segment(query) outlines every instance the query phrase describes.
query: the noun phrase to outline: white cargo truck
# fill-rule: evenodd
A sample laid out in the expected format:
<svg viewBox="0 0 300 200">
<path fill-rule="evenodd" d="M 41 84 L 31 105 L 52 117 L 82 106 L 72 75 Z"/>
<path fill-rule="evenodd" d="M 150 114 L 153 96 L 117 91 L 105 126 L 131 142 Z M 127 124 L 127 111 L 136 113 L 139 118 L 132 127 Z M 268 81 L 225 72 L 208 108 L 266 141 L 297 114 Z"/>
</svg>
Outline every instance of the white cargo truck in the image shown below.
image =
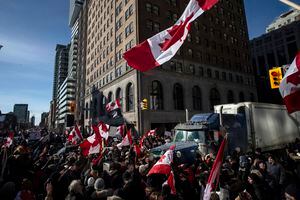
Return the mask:
<svg viewBox="0 0 300 200">
<path fill-rule="evenodd" d="M 295 139 L 300 137 L 300 113 L 294 113 L 293 115 L 289 115 L 286 110 L 285 106 L 272 104 L 263 103 L 243 102 L 244 103 L 232 104 L 227 104 L 215 106 L 214 109 L 215 113 L 220 113 L 222 107 L 222 115 L 226 116 L 228 114 L 244 116 L 245 121 L 246 135 L 247 133 L 246 149 L 244 150 L 249 150 L 257 148 L 260 148 L 264 151 L 269 151 L 284 148 L 284 146 L 295 141 Z M 232 136 L 232 138 L 236 138 L 237 142 L 239 137 L 244 137 L 237 132 L 230 133 L 230 128 L 233 128 L 228 126 L 229 130 L 229 134 L 237 134 Z M 234 125 L 240 126 L 239 121 Z M 226 121 L 224 118 L 224 122 L 226 125 Z"/>
</svg>

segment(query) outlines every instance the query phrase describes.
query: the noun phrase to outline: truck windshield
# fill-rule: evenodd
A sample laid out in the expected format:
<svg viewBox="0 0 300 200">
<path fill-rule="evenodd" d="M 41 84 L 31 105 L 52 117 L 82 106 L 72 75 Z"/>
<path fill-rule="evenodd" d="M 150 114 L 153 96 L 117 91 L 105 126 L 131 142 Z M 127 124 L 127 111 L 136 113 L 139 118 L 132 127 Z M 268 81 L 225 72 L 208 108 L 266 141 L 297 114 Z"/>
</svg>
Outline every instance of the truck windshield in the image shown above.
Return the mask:
<svg viewBox="0 0 300 200">
<path fill-rule="evenodd" d="M 174 142 L 180 142 L 189 141 L 193 141 L 199 143 L 204 143 L 205 141 L 205 135 L 204 131 L 194 130 L 189 131 L 183 130 L 176 130 L 176 132 Z"/>
</svg>

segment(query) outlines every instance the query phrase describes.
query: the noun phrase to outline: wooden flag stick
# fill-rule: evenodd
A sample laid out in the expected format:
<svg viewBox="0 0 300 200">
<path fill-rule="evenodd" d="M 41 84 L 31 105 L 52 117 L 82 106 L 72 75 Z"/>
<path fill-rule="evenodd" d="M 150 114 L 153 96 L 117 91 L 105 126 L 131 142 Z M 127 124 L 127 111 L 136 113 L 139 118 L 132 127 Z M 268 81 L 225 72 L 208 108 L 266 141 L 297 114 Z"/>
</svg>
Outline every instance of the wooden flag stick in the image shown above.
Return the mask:
<svg viewBox="0 0 300 200">
<path fill-rule="evenodd" d="M 300 6 L 297 4 L 288 0 L 280 0 L 281 2 L 294 8 L 298 10 L 300 10 Z"/>
</svg>

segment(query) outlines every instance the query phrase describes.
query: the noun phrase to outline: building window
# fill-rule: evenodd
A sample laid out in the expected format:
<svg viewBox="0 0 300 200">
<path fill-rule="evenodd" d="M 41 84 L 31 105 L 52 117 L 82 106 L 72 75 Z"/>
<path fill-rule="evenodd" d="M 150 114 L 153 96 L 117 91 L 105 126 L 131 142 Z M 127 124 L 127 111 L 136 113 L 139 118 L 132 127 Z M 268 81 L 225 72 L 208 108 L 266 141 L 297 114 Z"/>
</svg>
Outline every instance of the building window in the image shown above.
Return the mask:
<svg viewBox="0 0 300 200">
<path fill-rule="evenodd" d="M 133 111 L 134 109 L 134 97 L 133 84 L 131 83 L 129 83 L 126 88 L 126 111 Z"/>
<path fill-rule="evenodd" d="M 219 105 L 221 102 L 220 95 L 219 91 L 215 88 L 213 88 L 212 90 L 211 88 L 210 95 L 210 110 L 213 110 L 215 105 Z"/>
<path fill-rule="evenodd" d="M 122 49 L 118 51 L 116 55 L 116 62 L 120 61 L 122 58 Z"/>
<path fill-rule="evenodd" d="M 191 57 L 193 57 L 193 50 L 192 49 L 188 49 L 188 55 Z"/>
<path fill-rule="evenodd" d="M 239 102 L 244 102 L 245 100 L 244 94 L 245 93 L 241 92 L 239 94 Z"/>
<path fill-rule="evenodd" d="M 207 69 L 207 77 L 211 78 L 212 77 L 212 73 L 211 69 Z"/>
<path fill-rule="evenodd" d="M 129 5 L 131 6 L 126 10 L 125 15 L 125 20 L 127 20 L 133 13 L 133 5 Z"/>
<path fill-rule="evenodd" d="M 187 40 L 188 42 L 192 42 L 192 39 L 191 34 L 188 34 L 187 36 Z"/>
<path fill-rule="evenodd" d="M 253 93 L 250 93 L 250 100 L 251 102 L 255 102 L 255 97 Z"/>
<path fill-rule="evenodd" d="M 176 66 L 176 71 L 180 73 L 184 72 L 183 71 L 183 68 L 182 63 L 180 63 L 178 62 Z"/>
<path fill-rule="evenodd" d="M 154 32 L 159 32 L 160 28 L 160 24 L 156 22 L 153 23 L 153 28 Z"/>
<path fill-rule="evenodd" d="M 116 91 L 116 100 L 119 99 L 121 106 L 122 108 L 123 102 L 123 98 L 122 89 L 120 88 L 119 87 Z"/>
<path fill-rule="evenodd" d="M 158 16 L 159 14 L 159 7 L 155 5 L 153 5 L 152 8 L 152 12 L 153 14 Z"/>
<path fill-rule="evenodd" d="M 200 88 L 198 86 L 194 86 L 192 90 L 193 102 L 193 109 L 196 110 L 201 110 L 202 108 L 201 92 Z"/>
<path fill-rule="evenodd" d="M 226 72 L 222 72 L 222 80 L 226 80 Z"/>
<path fill-rule="evenodd" d="M 146 3 L 146 11 L 150 13 L 151 13 L 152 9 L 152 5 L 150 3 Z"/>
<path fill-rule="evenodd" d="M 227 94 L 227 102 L 230 103 L 234 103 L 234 95 L 232 90 L 229 90 Z"/>
<path fill-rule="evenodd" d="M 176 110 L 184 110 L 184 100 L 183 89 L 181 85 L 177 83 L 174 85 L 173 92 L 174 108 Z"/>
<path fill-rule="evenodd" d="M 176 63 L 173 61 L 171 61 L 170 64 L 171 71 L 176 71 Z"/>
<path fill-rule="evenodd" d="M 108 102 L 112 102 L 113 98 L 113 93 L 110 91 L 108 94 Z"/>
<path fill-rule="evenodd" d="M 163 91 L 161 83 L 158 81 L 153 81 L 151 86 L 150 97 L 150 106 L 152 110 L 162 110 L 163 108 Z"/>
<path fill-rule="evenodd" d="M 146 20 L 146 28 L 152 31 L 153 26 L 153 22 L 150 20 Z"/>
<path fill-rule="evenodd" d="M 190 72 L 193 74 L 195 74 L 195 66 L 192 64 L 190 64 L 189 67 Z"/>
<path fill-rule="evenodd" d="M 229 81 L 233 81 L 233 77 L 232 73 L 229 73 Z"/>
<path fill-rule="evenodd" d="M 215 71 L 215 78 L 217 79 L 221 78 L 219 76 L 219 71 Z"/>
<path fill-rule="evenodd" d="M 131 22 L 125 29 L 125 34 L 127 38 L 133 31 L 133 22 Z"/>
<path fill-rule="evenodd" d="M 204 74 L 204 72 L 203 67 L 199 67 L 199 76 L 203 76 Z"/>
<path fill-rule="evenodd" d="M 87 120 L 89 116 L 88 115 L 89 105 L 87 101 L 85 108 L 85 116 Z"/>
</svg>

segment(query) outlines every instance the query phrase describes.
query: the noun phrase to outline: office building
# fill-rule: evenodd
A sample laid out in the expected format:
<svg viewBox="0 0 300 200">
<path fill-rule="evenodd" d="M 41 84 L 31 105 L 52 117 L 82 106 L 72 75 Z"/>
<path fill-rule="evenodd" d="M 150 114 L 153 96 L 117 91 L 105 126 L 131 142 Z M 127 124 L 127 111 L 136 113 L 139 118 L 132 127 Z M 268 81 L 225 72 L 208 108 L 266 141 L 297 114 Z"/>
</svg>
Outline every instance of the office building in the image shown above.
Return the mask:
<svg viewBox="0 0 300 200">
<path fill-rule="evenodd" d="M 43 112 L 41 115 L 41 120 L 39 126 L 43 128 L 47 128 L 48 127 L 47 123 L 48 125 L 48 120 L 47 122 L 48 118 L 48 112 Z"/>
<path fill-rule="evenodd" d="M 28 113 L 29 113 L 28 108 L 28 104 L 15 104 L 14 107 L 13 112 L 17 118 L 17 119 L 18 124 L 27 124 L 29 120 L 27 119 L 29 118 Z"/>
<path fill-rule="evenodd" d="M 35 126 L 35 118 L 34 114 L 31 118 L 30 123 L 32 128 L 33 127 Z"/>
<path fill-rule="evenodd" d="M 191 31 L 184 44 L 173 59 L 165 64 L 151 71 L 141 73 L 129 67 L 122 57 L 123 53 L 132 47 L 164 29 L 173 25 L 180 16 L 187 5 L 188 0 L 181 1 L 177 0 L 154 0 L 150 1 L 142 0 L 110 0 L 104 1 L 90 0 L 86 2 L 87 22 L 87 35 L 81 39 L 86 41 L 85 64 L 85 103 L 84 108 L 85 116 L 84 125 L 88 126 L 96 122 L 98 117 L 102 114 L 105 108 L 105 104 L 117 98 L 121 100 L 123 113 L 128 123 L 132 124 L 141 132 L 154 128 L 169 130 L 173 128 L 176 123 L 185 121 L 185 109 L 189 110 L 190 115 L 202 112 L 209 112 L 213 110 L 213 106 L 218 104 L 245 101 L 253 101 L 257 99 L 253 70 L 250 63 L 247 27 L 243 1 L 222 1 L 198 18 L 191 26 Z M 149 109 L 141 112 L 140 101 L 145 98 L 149 101 Z"/>
<path fill-rule="evenodd" d="M 56 128 L 57 120 L 58 116 L 56 114 L 58 113 L 57 106 L 58 89 L 59 89 L 65 80 L 68 74 L 68 62 L 70 45 L 65 45 L 57 44 L 56 47 L 55 63 L 54 68 L 53 90 L 51 105 L 50 112 L 51 112 L 50 116 L 51 116 L 50 128 L 52 129 Z"/>
<path fill-rule="evenodd" d="M 282 27 L 292 23 L 295 21 L 299 21 L 300 19 L 300 10 L 298 10 L 294 9 L 282 14 L 277 18 L 269 25 L 268 25 L 266 29 L 266 33 L 268 33 L 272 31 L 276 30 Z"/>
<path fill-rule="evenodd" d="M 300 50 L 300 22 L 299 20 L 292 23 L 270 32 L 253 39 L 250 42 L 252 62 L 252 65 L 256 68 L 257 80 L 258 97 L 260 102 L 276 103 L 281 104 L 282 100 L 278 89 L 271 89 L 270 84 L 268 70 L 277 67 L 281 67 L 290 64 L 293 60 L 295 58 L 296 52 Z"/>
</svg>

